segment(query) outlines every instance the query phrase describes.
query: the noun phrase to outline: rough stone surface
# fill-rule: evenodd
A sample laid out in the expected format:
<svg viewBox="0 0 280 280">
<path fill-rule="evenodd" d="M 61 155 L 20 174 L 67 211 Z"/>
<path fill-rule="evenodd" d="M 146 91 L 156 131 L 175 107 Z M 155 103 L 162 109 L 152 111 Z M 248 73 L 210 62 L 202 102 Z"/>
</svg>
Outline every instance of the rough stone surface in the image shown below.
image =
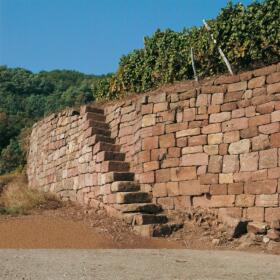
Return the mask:
<svg viewBox="0 0 280 280">
<path fill-rule="evenodd" d="M 186 207 L 198 206 L 242 210 L 242 215 L 255 221 L 268 222 L 280 218 L 279 202 L 280 184 L 280 133 L 279 66 L 271 66 L 248 72 L 232 77 L 220 77 L 211 82 L 207 80 L 194 85 L 184 82 L 168 86 L 166 90 L 162 90 L 104 104 L 97 109 L 90 105 L 84 106 L 79 110 L 70 109 L 47 117 L 34 125 L 32 130 L 27 172 L 30 186 L 58 193 L 65 200 L 71 200 L 88 205 L 96 205 L 96 201 L 103 207 L 113 208 L 117 201 L 116 191 L 135 190 L 139 188 L 133 183 L 113 183 L 114 181 L 129 182 L 139 181 L 140 190 L 144 189 L 152 196 L 153 202 L 169 210 L 180 210 L 185 211 Z"/>
</svg>

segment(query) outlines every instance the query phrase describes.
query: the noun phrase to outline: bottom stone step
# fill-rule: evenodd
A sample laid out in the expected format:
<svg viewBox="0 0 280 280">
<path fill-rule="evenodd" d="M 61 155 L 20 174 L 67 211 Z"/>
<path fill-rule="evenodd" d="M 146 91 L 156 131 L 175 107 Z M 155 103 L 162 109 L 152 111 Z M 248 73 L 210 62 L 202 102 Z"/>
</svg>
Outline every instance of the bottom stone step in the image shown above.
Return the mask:
<svg viewBox="0 0 280 280">
<path fill-rule="evenodd" d="M 174 231 L 175 232 L 183 227 L 183 224 L 181 223 L 166 223 L 164 224 L 155 224 L 139 225 L 135 225 L 133 228 L 133 229 L 136 233 L 144 237 L 162 237 L 171 235 Z"/>
<path fill-rule="evenodd" d="M 137 225 L 157 224 L 162 224 L 167 223 L 168 220 L 166 216 L 164 215 L 145 214 L 144 214 L 136 214 L 134 218 L 134 224 Z"/>
</svg>

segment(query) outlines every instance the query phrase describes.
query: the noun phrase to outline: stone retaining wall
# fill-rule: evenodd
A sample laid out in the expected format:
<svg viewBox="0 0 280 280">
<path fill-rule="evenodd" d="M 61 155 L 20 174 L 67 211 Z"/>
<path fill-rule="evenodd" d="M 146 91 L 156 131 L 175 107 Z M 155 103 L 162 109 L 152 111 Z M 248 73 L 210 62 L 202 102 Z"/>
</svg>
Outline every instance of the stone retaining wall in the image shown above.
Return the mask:
<svg viewBox="0 0 280 280">
<path fill-rule="evenodd" d="M 280 62 L 278 64 L 233 76 L 220 76 L 197 83 L 190 81 L 178 83 L 168 87 L 113 103 L 103 105 L 107 123 L 111 130 L 111 136 L 120 147 L 141 185 L 142 190 L 152 193 L 154 202 L 161 205 L 164 209 L 182 211 L 191 206 L 213 207 L 237 217 L 244 217 L 259 221 L 269 221 L 280 218 L 279 196 L 280 192 Z M 86 113 L 69 110 L 48 117 L 34 125 L 28 162 L 28 174 L 31 186 L 39 187 L 58 192 L 65 198 L 96 206 L 96 200 L 108 205 L 107 200 L 101 195 L 107 192 L 100 184 L 100 174 L 102 174 L 102 164 L 97 161 L 93 151 L 92 139 L 94 134 L 85 117 Z"/>
</svg>

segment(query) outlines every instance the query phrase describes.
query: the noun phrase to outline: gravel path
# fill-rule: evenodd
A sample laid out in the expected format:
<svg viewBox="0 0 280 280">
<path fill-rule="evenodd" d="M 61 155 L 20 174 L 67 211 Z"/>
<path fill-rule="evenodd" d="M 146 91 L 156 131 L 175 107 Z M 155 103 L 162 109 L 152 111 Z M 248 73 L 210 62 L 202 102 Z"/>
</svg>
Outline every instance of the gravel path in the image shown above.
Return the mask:
<svg viewBox="0 0 280 280">
<path fill-rule="evenodd" d="M 211 280 L 240 279 L 244 280 L 251 279 L 257 280 L 261 279 L 278 280 L 280 273 L 280 257 L 275 255 L 256 254 L 228 251 L 206 251 L 184 250 L 147 250 L 143 249 L 131 250 L 44 250 L 40 249 L 34 250 L 20 250 L 4 249 L 0 251 L 0 280 L 65 280 L 87 280 L 92 279 L 96 280 L 103 279 L 109 280 L 126 279 L 132 280 L 141 279 L 164 279 L 173 280 L 177 279 L 204 280 Z"/>
</svg>

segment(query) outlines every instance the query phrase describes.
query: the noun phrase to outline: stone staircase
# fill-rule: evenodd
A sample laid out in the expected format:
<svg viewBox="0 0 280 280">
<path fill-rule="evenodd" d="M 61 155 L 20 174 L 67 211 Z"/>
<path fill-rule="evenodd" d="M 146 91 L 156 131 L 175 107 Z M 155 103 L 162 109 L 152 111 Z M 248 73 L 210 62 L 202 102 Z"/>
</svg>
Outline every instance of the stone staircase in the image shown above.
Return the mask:
<svg viewBox="0 0 280 280">
<path fill-rule="evenodd" d="M 115 144 L 115 140 L 110 137 L 110 126 L 106 123 L 103 109 L 86 106 L 84 110 L 86 120 L 89 122 L 87 126 L 92 128 L 91 146 L 93 144 L 93 155 L 96 155 L 96 162 L 101 164 L 101 188 L 106 186 L 110 188 L 110 192 L 103 203 L 117 210 L 120 215 L 116 215 L 124 220 L 129 224 L 131 224 L 136 232 L 144 236 L 160 236 L 170 234 L 177 225 L 168 223 L 167 215 L 161 214 L 162 210 L 160 206 L 152 203 L 152 197 L 150 193 L 141 191 L 140 183 L 134 180 L 135 175 L 130 169 L 129 163 L 125 161 L 125 154 L 120 151 L 120 145 Z"/>
</svg>

